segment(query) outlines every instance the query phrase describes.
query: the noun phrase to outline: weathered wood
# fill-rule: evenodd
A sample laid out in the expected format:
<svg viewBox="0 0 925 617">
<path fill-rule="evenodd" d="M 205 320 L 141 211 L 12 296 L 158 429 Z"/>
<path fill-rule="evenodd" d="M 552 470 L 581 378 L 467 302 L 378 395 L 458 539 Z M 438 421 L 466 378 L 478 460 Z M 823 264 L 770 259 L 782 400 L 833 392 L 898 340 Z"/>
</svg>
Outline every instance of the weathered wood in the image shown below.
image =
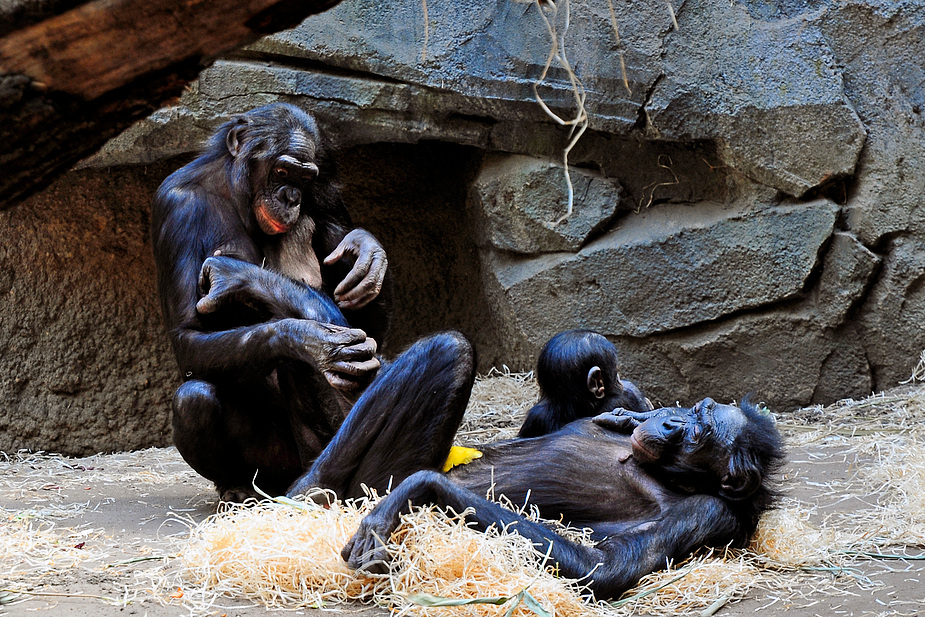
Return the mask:
<svg viewBox="0 0 925 617">
<path fill-rule="evenodd" d="M 255 40 L 260 36 L 293 26 L 306 17 L 335 5 L 339 0 L 94 0 L 32 23 L 25 19 L 22 26 L 0 37 L 0 208 L 8 207 L 44 186 L 75 163 L 96 151 L 105 141 L 176 96 L 216 55 Z"/>
</svg>

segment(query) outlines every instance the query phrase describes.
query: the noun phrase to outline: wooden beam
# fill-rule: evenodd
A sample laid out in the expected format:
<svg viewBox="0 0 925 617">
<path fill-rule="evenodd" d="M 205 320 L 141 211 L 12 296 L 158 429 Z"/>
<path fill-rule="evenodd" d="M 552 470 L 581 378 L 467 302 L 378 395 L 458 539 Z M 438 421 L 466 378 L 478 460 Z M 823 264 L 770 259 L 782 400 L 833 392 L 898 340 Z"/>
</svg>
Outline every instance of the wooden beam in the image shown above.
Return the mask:
<svg viewBox="0 0 925 617">
<path fill-rule="evenodd" d="M 93 0 L 0 36 L 0 208 L 6 207 L 48 184 L 52 179 L 98 149 L 108 139 L 178 95 L 187 84 L 218 55 L 256 40 L 260 36 L 297 25 L 302 19 L 337 4 L 338 0 Z"/>
</svg>

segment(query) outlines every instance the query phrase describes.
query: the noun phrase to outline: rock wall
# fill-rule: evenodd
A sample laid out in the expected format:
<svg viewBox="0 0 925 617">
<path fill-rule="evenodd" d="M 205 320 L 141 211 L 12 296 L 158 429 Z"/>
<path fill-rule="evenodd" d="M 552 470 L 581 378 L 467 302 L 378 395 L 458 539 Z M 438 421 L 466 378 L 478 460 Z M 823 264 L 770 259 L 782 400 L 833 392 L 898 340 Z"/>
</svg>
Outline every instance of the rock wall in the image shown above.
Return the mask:
<svg viewBox="0 0 925 617">
<path fill-rule="evenodd" d="M 160 111 L 113 141 L 66 186 L 93 186 L 115 166 L 128 178 L 120 187 L 88 195 L 88 208 L 118 212 L 150 195 L 172 157 L 187 156 L 222 119 L 274 99 L 292 101 L 313 111 L 339 154 L 346 193 L 357 219 L 384 240 L 397 281 L 396 326 L 389 344 L 392 352 L 424 332 L 446 327 L 461 328 L 477 343 L 482 367 L 531 368 L 539 345 L 560 329 L 590 326 L 608 335 L 622 350 L 624 373 L 663 403 L 688 402 L 705 395 L 732 400 L 751 390 L 777 410 L 865 395 L 909 376 L 925 343 L 925 208 L 925 62 L 925 0 L 689 0 L 672 2 L 677 26 L 665 3 L 630 0 L 610 4 L 602 0 L 559 0 L 556 11 L 525 2 L 431 3 L 397 0 L 385 8 L 373 0 L 354 0 L 217 62 L 175 106 Z M 22 242 L 3 254 L 4 267 L 31 255 L 44 229 L 21 226 L 43 206 L 51 220 L 67 216 L 48 193 L 2 216 L 0 226 L 22 234 Z M 560 57 L 538 84 L 552 46 L 546 20 L 562 39 L 587 115 L 587 129 L 568 154 L 574 208 L 569 215 L 563 153 L 575 131 L 566 123 L 578 114 L 575 86 Z M 149 263 L 129 285 L 146 307 L 154 307 Z M 126 370 L 106 407 L 128 409 L 122 388 L 140 373 Z M 113 284 L 103 286 L 85 303 L 105 306 Z M 35 258 L 46 278 L 59 278 L 59 266 Z M 42 293 L 24 304 L 52 317 Z M 84 315 L 72 314 L 70 328 L 91 330 Z M 153 332 L 148 348 L 163 357 L 164 341 Z M 141 187 L 129 201 L 120 194 L 135 182 Z M 100 346 L 99 338 L 81 336 L 81 347 Z M 108 347 L 143 344 L 118 337 Z M 159 166 L 156 178 L 144 175 L 145 165 Z M 44 398 L 21 394 L 22 406 Z M 34 362 L 49 355 L 34 346 Z M 69 395 L 76 403 L 90 388 Z M 562 122 L 546 114 L 537 96 Z M 48 408 L 66 415 L 60 402 Z"/>
<path fill-rule="evenodd" d="M 0 451 L 13 452 L 22 448 L 80 454 L 162 445 L 170 440 L 165 383 L 173 383 L 177 371 L 159 315 L 150 247 L 147 241 L 151 181 L 167 171 L 161 168 L 89 170 L 66 176 L 44 192 L 11 209 L 0 211 L 0 350 Z"/>
</svg>

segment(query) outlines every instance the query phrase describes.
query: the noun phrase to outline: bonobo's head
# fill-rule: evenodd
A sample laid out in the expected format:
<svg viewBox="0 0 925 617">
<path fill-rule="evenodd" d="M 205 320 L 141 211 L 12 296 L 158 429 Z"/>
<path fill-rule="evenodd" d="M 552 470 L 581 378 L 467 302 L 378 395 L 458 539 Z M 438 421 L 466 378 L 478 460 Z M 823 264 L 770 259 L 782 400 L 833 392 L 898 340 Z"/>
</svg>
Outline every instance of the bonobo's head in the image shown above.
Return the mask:
<svg viewBox="0 0 925 617">
<path fill-rule="evenodd" d="M 238 195 L 246 195 L 259 228 L 267 235 L 283 234 L 292 227 L 298 218 L 305 194 L 319 173 L 320 146 L 318 129 L 312 116 L 290 104 L 276 103 L 249 111 L 233 119 L 221 127 L 213 138 L 212 151 L 225 151 L 231 158 L 231 182 Z"/>
<path fill-rule="evenodd" d="M 601 334 L 588 330 L 570 330 L 555 335 L 544 346 L 538 357 L 536 375 L 542 396 L 555 405 L 560 405 L 575 409 L 575 417 L 590 416 L 619 407 L 637 411 L 652 410 L 651 404 L 635 385 L 628 381 L 620 379 L 617 348 Z"/>
<path fill-rule="evenodd" d="M 768 487 L 768 477 L 784 461 L 781 438 L 770 416 L 763 414 L 745 398 L 740 406 L 718 404 L 708 397 L 691 408 L 668 408 L 637 426 L 632 435 L 633 454 L 636 459 L 671 486 L 683 492 L 717 495 L 730 502 L 738 502 L 749 499 L 760 501 L 763 508 L 769 507 L 773 493 Z"/>
</svg>

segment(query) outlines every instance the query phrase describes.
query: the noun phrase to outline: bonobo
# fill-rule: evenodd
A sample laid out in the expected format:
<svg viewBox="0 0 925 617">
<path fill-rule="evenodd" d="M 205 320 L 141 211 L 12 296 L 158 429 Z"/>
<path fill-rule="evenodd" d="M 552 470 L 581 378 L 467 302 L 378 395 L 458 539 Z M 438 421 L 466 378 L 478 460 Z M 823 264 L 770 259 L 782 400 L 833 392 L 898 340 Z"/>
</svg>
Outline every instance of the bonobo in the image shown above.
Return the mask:
<svg viewBox="0 0 925 617">
<path fill-rule="evenodd" d="M 442 456 L 430 447 L 437 442 L 448 453 L 448 438 L 458 427 L 457 417 L 422 416 L 404 417 L 370 407 L 364 416 L 352 413 L 309 472 L 294 485 L 293 493 L 316 487 L 330 489 L 343 498 L 359 496 L 361 482 L 382 488 L 391 474 L 399 483 L 366 517 L 341 553 L 349 566 L 378 572 L 387 569 L 388 553 L 383 545 L 410 506 L 432 504 L 466 514 L 466 520 L 480 531 L 495 525 L 515 530 L 530 539 L 562 576 L 583 579 L 599 599 L 615 597 L 670 560 L 683 559 L 699 547 L 743 546 L 748 542 L 762 513 L 772 506 L 776 495 L 769 478 L 782 461 L 781 439 L 771 419 L 746 400 L 739 406 L 718 404 L 706 398 L 691 408 L 666 408 L 641 412 L 618 409 L 572 422 L 555 432 L 482 446 L 483 457 L 443 474 L 437 471 Z M 485 498 L 486 494 L 505 495 L 512 503 L 535 506 L 543 517 L 590 530 L 594 547 L 577 544 Z"/>
<path fill-rule="evenodd" d="M 387 326 L 389 288 L 386 253 L 370 233 L 352 227 L 313 117 L 292 105 L 274 104 L 244 113 L 218 128 L 200 156 L 168 177 L 157 191 L 152 210 L 152 237 L 162 309 L 183 380 L 173 399 L 173 436 L 180 453 L 197 472 L 214 481 L 222 499 L 240 499 L 249 494 L 255 471 L 260 470 L 259 482 L 269 491 L 282 492 L 305 471 L 335 433 L 357 397 L 376 376 L 381 364 L 375 353 Z"/>
<path fill-rule="evenodd" d="M 618 407 L 637 412 L 653 410 L 652 404 L 632 382 L 620 379 L 617 349 L 601 334 L 588 330 L 571 330 L 554 335 L 543 347 L 537 360 L 536 377 L 540 392 L 540 401 L 529 411 L 517 437 L 534 437 L 556 431 L 566 424 L 580 418 L 591 417 Z"/>
</svg>

